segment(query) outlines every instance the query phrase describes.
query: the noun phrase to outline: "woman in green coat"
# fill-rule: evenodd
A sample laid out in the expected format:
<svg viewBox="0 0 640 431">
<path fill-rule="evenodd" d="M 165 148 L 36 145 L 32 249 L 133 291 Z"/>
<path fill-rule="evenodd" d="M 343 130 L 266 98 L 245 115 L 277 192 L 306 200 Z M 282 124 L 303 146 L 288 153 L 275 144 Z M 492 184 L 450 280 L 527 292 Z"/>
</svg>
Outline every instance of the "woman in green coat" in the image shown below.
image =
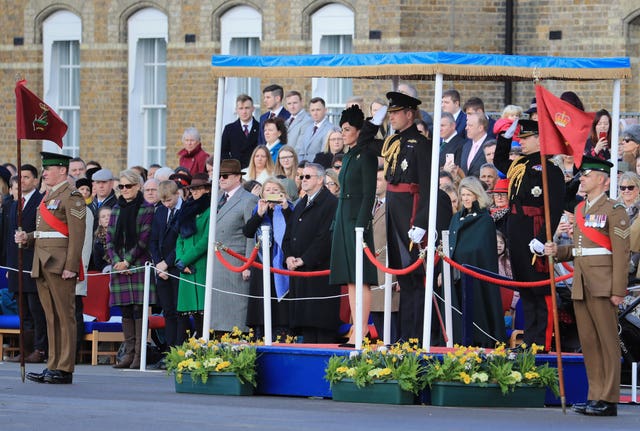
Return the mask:
<svg viewBox="0 0 640 431">
<path fill-rule="evenodd" d="M 179 226 L 179 233 L 176 245 L 176 261 L 175 266 L 181 271 L 178 292 L 177 312 L 182 314 L 193 315 L 195 322 L 196 331 L 200 331 L 203 326 L 203 319 L 208 241 L 211 189 L 207 174 L 195 174 L 190 187 L 192 198 L 184 203 L 178 217 L 176 225 Z"/>
<path fill-rule="evenodd" d="M 344 145 L 350 149 L 343 159 L 339 177 L 341 188 L 333 231 L 330 270 L 330 285 L 348 285 L 349 299 L 352 321 L 355 315 L 355 227 L 364 227 L 364 239 L 371 250 L 375 250 L 371 226 L 372 212 L 374 206 L 378 164 L 377 155 L 368 147 L 379 127 L 364 121 L 364 113 L 355 105 L 342 112 L 340 123 Z M 364 255 L 363 260 L 363 336 L 367 335 L 371 296 L 370 285 L 378 285 L 377 272 L 372 263 Z M 353 329 L 346 344 L 354 344 L 356 335 Z"/>
</svg>

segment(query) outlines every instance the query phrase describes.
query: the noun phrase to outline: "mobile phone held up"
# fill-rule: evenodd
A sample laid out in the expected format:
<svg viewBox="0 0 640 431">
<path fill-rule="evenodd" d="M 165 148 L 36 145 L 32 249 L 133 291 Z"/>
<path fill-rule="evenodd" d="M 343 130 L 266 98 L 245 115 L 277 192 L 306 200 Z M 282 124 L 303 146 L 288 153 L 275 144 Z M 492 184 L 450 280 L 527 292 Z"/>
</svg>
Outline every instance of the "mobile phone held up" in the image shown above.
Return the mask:
<svg viewBox="0 0 640 431">
<path fill-rule="evenodd" d="M 605 139 L 606 141 L 607 137 L 607 132 L 599 132 L 599 136 L 598 134 L 599 140 L 601 139 Z"/>
</svg>

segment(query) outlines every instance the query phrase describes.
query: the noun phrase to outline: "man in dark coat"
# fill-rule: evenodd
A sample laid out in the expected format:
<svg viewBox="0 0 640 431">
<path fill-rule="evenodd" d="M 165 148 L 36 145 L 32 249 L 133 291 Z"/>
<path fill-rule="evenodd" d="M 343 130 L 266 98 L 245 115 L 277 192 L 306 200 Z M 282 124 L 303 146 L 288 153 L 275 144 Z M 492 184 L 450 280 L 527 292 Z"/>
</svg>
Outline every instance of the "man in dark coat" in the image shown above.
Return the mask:
<svg viewBox="0 0 640 431">
<path fill-rule="evenodd" d="M 267 119 L 277 117 L 283 120 L 287 120 L 291 115 L 289 111 L 283 107 L 282 103 L 284 95 L 283 87 L 277 84 L 272 84 L 263 88 L 263 107 L 267 109 L 260 117 L 259 122 L 258 145 L 266 145 L 266 141 L 264 135 L 264 124 Z"/>
<path fill-rule="evenodd" d="M 420 100 L 397 92 L 388 92 L 389 105 L 388 111 L 391 127 L 397 132 L 385 140 L 382 151 L 385 162 L 385 174 L 387 182 L 387 225 L 388 251 L 390 267 L 398 269 L 407 267 L 418 259 L 419 247 L 425 235 L 428 223 L 428 214 L 431 155 L 427 139 L 420 134 L 414 122 Z M 425 284 L 424 279 L 425 273 L 422 267 L 409 274 L 397 276 L 401 291 L 399 316 L 400 320 L 400 337 L 404 340 L 421 337 L 423 326 Z"/>
<path fill-rule="evenodd" d="M 25 248 L 22 250 L 23 256 L 23 272 L 22 279 L 23 304 L 22 315 L 24 319 L 24 325 L 25 353 L 30 352 L 25 358 L 26 363 L 41 363 L 45 360 L 47 347 L 46 320 L 37 290 L 36 283 L 29 273 L 32 269 L 33 259 L 33 249 Z M 23 201 L 21 229 L 28 233 L 36 231 L 36 215 L 38 206 L 42 198 L 42 194 L 37 190 L 38 182 L 38 171 L 33 165 L 25 164 L 21 168 L 22 197 Z M 13 241 L 7 241 L 7 266 L 11 268 L 18 268 L 18 245 Z M 9 209 L 9 223 L 8 232 L 11 236 L 18 229 L 17 206 L 20 202 L 14 201 Z M 18 296 L 18 273 L 9 270 L 8 284 L 9 290 Z M 14 362 L 19 362 L 20 358 L 19 356 L 12 358 Z"/>
<path fill-rule="evenodd" d="M 337 207 L 337 198 L 323 186 L 325 171 L 321 165 L 307 163 L 303 170 L 301 187 L 306 194 L 297 204 L 287 226 L 283 242 L 283 249 L 288 270 L 311 271 L 329 270 L 331 246 L 331 233 L 330 229 Z M 319 277 L 291 277 L 290 286 L 290 297 L 295 298 L 322 297 L 336 297 L 322 300 L 292 301 L 290 308 L 290 327 L 303 336 L 305 343 L 331 343 L 335 341 L 339 324 L 339 286 L 329 285 L 329 276 Z"/>
<path fill-rule="evenodd" d="M 236 99 L 236 114 L 239 118 L 231 123 L 227 124 L 224 128 L 221 140 L 221 155 L 222 159 L 235 159 L 239 160 L 241 164 L 241 168 L 245 168 L 249 165 L 250 157 L 258 142 L 259 129 L 259 122 L 253 117 L 254 107 L 252 98 L 245 94 L 241 94 Z"/>
<path fill-rule="evenodd" d="M 543 200 L 542 177 L 542 164 L 537 122 L 529 120 L 520 120 L 520 141 L 523 155 L 512 162 L 509 158 L 511 146 L 512 131 L 517 125 L 516 121 L 509 131 L 499 134 L 494 160 L 495 166 L 501 171 L 506 173 L 509 180 L 509 205 L 511 209 L 507 224 L 507 235 L 514 279 L 518 281 L 537 281 L 549 278 L 548 259 L 542 256 L 546 239 Z M 550 348 L 553 325 L 551 323 L 551 302 L 549 286 L 520 289 L 525 324 L 524 331 L 524 342 L 529 345 L 533 343 Z M 564 177 L 562 171 L 554 164 L 546 159 L 548 178 L 551 232 L 555 232 L 563 211 L 564 201 Z"/>
</svg>

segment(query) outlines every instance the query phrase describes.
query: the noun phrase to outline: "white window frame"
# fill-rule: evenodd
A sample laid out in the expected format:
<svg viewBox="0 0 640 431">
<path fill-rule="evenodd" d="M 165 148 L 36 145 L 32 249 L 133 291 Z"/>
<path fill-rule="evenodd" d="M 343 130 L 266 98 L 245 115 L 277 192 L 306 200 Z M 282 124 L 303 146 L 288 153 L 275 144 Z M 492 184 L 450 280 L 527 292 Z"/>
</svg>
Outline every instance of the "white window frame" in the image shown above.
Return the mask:
<svg viewBox="0 0 640 431">
<path fill-rule="evenodd" d="M 260 55 L 260 44 L 262 40 L 262 16 L 260 12 L 249 6 L 236 6 L 224 13 L 220 18 L 220 28 L 221 54 L 226 55 L 239 55 L 231 52 L 231 41 L 234 39 L 253 39 L 257 38 L 259 42 L 257 52 L 254 53 L 250 52 L 249 55 Z M 258 94 L 249 94 L 253 100 L 255 109 L 254 116 L 259 117 L 261 98 L 261 93 L 260 80 L 257 78 L 227 78 L 224 97 L 225 112 L 222 112 L 223 118 L 223 124 L 227 124 L 236 120 L 235 107 L 235 101 L 240 92 L 239 88 L 258 88 Z"/>
<path fill-rule="evenodd" d="M 42 26 L 43 44 L 44 90 L 44 101 L 63 117 L 70 115 L 74 118 L 67 132 L 63 138 L 63 152 L 74 157 L 79 155 L 80 147 L 80 105 L 63 106 L 64 114 L 61 110 L 61 99 L 60 88 L 57 81 L 59 76 L 58 70 L 53 70 L 53 63 L 58 64 L 57 60 L 53 58 L 53 47 L 55 42 L 78 42 L 78 49 L 77 54 L 79 60 L 80 50 L 79 46 L 82 41 L 82 23 L 80 17 L 69 11 L 63 10 L 54 13 L 45 19 Z M 42 140 L 42 151 L 60 152 L 58 145 L 52 141 Z M 80 60 L 78 64 L 70 67 L 80 69 Z M 79 72 L 76 79 L 80 79 Z M 81 88 L 78 82 L 77 88 Z M 75 87 L 71 83 L 70 88 Z"/>
<path fill-rule="evenodd" d="M 321 41 L 324 36 L 351 36 L 352 44 L 355 33 L 355 17 L 353 11 L 344 5 L 333 3 L 321 8 L 313 14 L 311 18 L 312 34 L 312 54 L 322 54 L 321 49 Z M 344 104 L 348 98 L 352 96 L 352 85 L 349 84 L 352 80 L 341 78 L 312 78 L 312 95 L 315 97 L 322 97 L 327 103 L 327 107 L 331 116 L 337 113 L 337 116 L 344 108 Z M 333 98 L 329 93 L 329 79 L 333 80 L 348 81 L 346 85 L 347 90 L 337 95 L 338 102 L 330 103 Z M 346 84 L 342 84 L 337 87 L 342 88 Z"/>
<path fill-rule="evenodd" d="M 159 10 L 152 8 L 146 8 L 137 12 L 129 18 L 128 24 L 128 131 L 127 165 L 132 166 L 136 165 L 147 166 L 151 163 L 155 163 L 155 160 L 149 160 L 148 151 L 158 146 L 156 145 L 151 146 L 146 135 L 147 125 L 147 119 L 143 105 L 144 86 L 142 82 L 136 82 L 143 74 L 143 70 L 138 70 L 140 63 L 138 59 L 138 43 L 140 39 L 163 39 L 168 43 L 168 17 Z M 164 146 L 166 155 L 166 114 L 165 117 L 164 129 Z M 154 106 L 153 108 L 166 109 L 166 104 Z"/>
</svg>

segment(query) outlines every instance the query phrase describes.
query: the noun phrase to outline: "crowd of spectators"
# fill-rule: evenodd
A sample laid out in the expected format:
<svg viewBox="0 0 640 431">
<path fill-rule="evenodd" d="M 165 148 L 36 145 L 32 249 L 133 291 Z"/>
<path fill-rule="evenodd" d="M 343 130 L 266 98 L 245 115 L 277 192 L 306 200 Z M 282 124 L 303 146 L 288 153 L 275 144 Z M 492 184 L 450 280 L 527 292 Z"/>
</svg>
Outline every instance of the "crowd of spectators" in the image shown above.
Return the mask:
<svg viewBox="0 0 640 431">
<path fill-rule="evenodd" d="M 219 178 L 211 178 L 213 159 L 203 148 L 199 131 L 191 127 L 184 130 L 178 168 L 133 166 L 116 174 L 97 163 L 75 158 L 70 163 L 69 180 L 82 193 L 93 217 L 89 269 L 111 274 L 111 304 L 122 307 L 126 350 L 117 367 L 139 366 L 143 274 L 137 269 L 150 259 L 157 268 L 151 298 L 166 317 L 166 348 L 182 343 L 189 331 L 201 334 L 205 292 L 205 280 L 212 187 L 219 187 L 219 200 L 212 208 L 217 211 L 216 240 L 248 258 L 264 224 L 271 227 L 271 266 L 292 271 L 316 271 L 330 269 L 330 259 L 351 260 L 345 250 L 337 250 L 335 242 L 353 242 L 353 213 L 363 218 L 357 223 L 368 226 L 366 234 L 378 254 L 386 249 L 385 234 L 372 236 L 371 225 L 385 225 L 385 186 L 367 189 L 366 203 L 349 201 L 353 188 L 364 180 L 356 172 L 340 173 L 344 156 L 359 148 L 350 130 L 362 127 L 361 119 L 347 115 L 340 125 L 331 124 L 324 99 L 315 96 L 305 105 L 300 92 L 273 84 L 263 88 L 263 114 L 255 119 L 253 98 L 243 94 L 236 98 L 237 120 L 225 126 L 221 139 L 222 164 Z M 505 106 L 500 119 L 489 118 L 480 97 L 470 97 L 464 105 L 458 90 L 444 91 L 440 127 L 439 182 L 442 195 L 438 201 L 452 207 L 450 255 L 460 263 L 472 264 L 509 277 L 513 275 L 506 224 L 510 212 L 508 175 L 493 164 L 497 138 L 520 119 L 537 117 L 535 98 L 527 109 L 513 105 Z M 271 275 L 274 336 L 298 335 L 306 342 L 338 342 L 340 285 L 345 285 L 353 302 L 353 283 L 333 272 L 331 277 L 294 277 Z M 238 274 L 230 272 L 215 259 L 211 330 L 225 332 L 237 327 L 263 336 L 262 317 L 262 274 L 254 268 Z M 0 191 L 2 196 L 2 265 L 14 266 L 15 249 L 8 240 L 15 228 L 16 182 L 21 180 L 23 195 L 30 204 L 24 207 L 23 216 L 31 213 L 41 198 L 37 185 L 38 171 L 30 165 L 22 166 L 19 174 L 13 165 L 0 165 Z M 514 312 L 519 294 L 478 283 L 472 320 L 478 325 L 473 337 L 474 343 L 489 346 L 505 340 L 504 315 Z M 633 223 L 639 212 L 640 125 L 631 125 L 621 132 L 619 197 Z M 611 159 L 611 115 L 604 109 L 597 111 L 585 148 L 585 154 L 602 159 Z M 30 352 L 39 352 L 31 359 L 41 362 L 46 354 L 36 294 L 27 288 L 24 314 L 31 317 Z M 578 171 L 569 155 L 554 159 L 565 176 L 565 213 L 568 221 L 581 194 L 576 177 Z M 395 134 L 386 117 L 367 144 L 379 160 L 378 183 L 384 182 L 383 142 Z M 369 307 L 378 323 L 382 322 L 375 287 L 384 284 L 383 276 L 368 268 L 366 282 L 373 290 L 366 295 L 367 321 Z M 388 101 L 376 97 L 369 107 L 360 100 L 350 101 L 364 117 L 372 117 Z M 430 142 L 434 122 L 428 113 L 418 110 L 415 126 Z M 397 327 L 398 298 L 403 292 L 394 284 L 393 334 L 401 334 Z M 517 130 L 512 140 L 509 159 L 515 160 L 522 155 Z M 560 224 L 555 238 L 571 237 L 571 221 Z M 401 82 L 398 90 L 415 98 L 418 94 L 413 86 Z M 455 277 L 454 305 L 462 302 L 459 277 Z M 2 295 L 1 310 L 11 309 L 12 295 Z M 567 99 L 579 107 L 580 99 L 573 92 Z M 455 341 L 460 342 L 460 322 L 455 323 Z M 632 258 L 634 276 L 640 257 L 639 252 Z M 9 289 L 15 293 L 16 277 L 9 277 Z M 229 257 L 231 264 L 240 265 L 241 261 Z M 372 182 L 375 169 L 366 171 Z"/>
</svg>

